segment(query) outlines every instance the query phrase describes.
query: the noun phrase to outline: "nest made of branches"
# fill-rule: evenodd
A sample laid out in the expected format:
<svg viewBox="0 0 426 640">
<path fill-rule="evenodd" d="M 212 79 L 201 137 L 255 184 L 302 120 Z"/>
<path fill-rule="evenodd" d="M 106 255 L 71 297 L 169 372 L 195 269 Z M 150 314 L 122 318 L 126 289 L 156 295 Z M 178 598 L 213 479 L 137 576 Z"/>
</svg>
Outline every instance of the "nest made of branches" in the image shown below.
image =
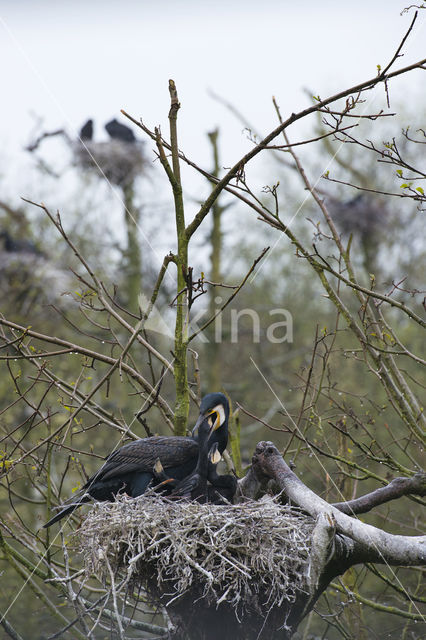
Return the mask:
<svg viewBox="0 0 426 640">
<path fill-rule="evenodd" d="M 239 617 L 248 608 L 259 613 L 295 600 L 298 591 L 307 592 L 306 578 L 313 520 L 296 508 L 282 505 L 270 497 L 257 501 L 250 500 L 236 505 L 204 505 L 196 502 L 172 501 L 155 495 L 132 499 L 122 496 L 112 503 L 98 503 L 93 506 L 79 532 L 86 570 L 97 575 L 101 580 L 110 579 L 112 570 L 121 580 L 121 584 L 144 590 L 155 600 L 167 605 L 183 596 L 191 596 L 192 602 L 202 601 L 210 607 L 226 602 Z"/>
<path fill-rule="evenodd" d="M 130 143 L 119 140 L 111 140 L 107 142 L 100 142 L 86 141 L 84 146 L 80 143 L 73 144 L 75 162 L 80 168 L 93 170 L 99 174 L 100 169 L 102 172 L 111 183 L 122 187 L 131 184 L 136 177 L 143 174 L 146 170 L 148 164 L 143 151 L 143 144 L 139 141 Z"/>
</svg>

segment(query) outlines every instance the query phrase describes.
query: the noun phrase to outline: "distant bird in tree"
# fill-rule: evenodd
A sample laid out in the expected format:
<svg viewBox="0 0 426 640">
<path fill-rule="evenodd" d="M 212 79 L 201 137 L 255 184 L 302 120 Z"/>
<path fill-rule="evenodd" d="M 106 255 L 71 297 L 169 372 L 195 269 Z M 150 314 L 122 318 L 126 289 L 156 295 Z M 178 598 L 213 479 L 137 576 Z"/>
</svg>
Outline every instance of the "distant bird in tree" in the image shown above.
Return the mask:
<svg viewBox="0 0 426 640">
<path fill-rule="evenodd" d="M 0 231 L 0 249 L 8 253 L 25 253 L 37 255 L 42 255 L 41 251 L 30 241 L 25 239 L 19 239 L 13 238 L 7 230 Z"/>
<path fill-rule="evenodd" d="M 79 136 L 81 140 L 92 140 L 93 136 L 93 120 L 89 119 L 83 126 L 80 131 L 80 132 Z"/>
<path fill-rule="evenodd" d="M 104 126 L 106 130 L 112 139 L 116 139 L 128 143 L 132 143 L 136 142 L 136 138 L 132 130 L 128 127 L 120 123 L 115 119 L 113 119 Z"/>
<path fill-rule="evenodd" d="M 63 504 L 63 509 L 43 526 L 48 527 L 90 500 L 107 501 L 113 500 L 118 493 L 123 492 L 133 497 L 141 496 L 155 478 L 153 468 L 157 459 L 161 459 L 167 478 L 175 478 L 178 482 L 193 472 L 198 462 L 199 453 L 198 430 L 205 419 L 209 418 L 213 426 L 209 438 L 209 447 L 217 441 L 219 453 L 222 453 L 226 447 L 228 439 L 229 404 L 225 395 L 220 393 L 210 393 L 205 396 L 201 403 L 199 416 L 191 437 L 167 436 L 158 436 L 141 439 L 126 444 L 109 455 L 102 467 L 88 480 L 80 493 Z"/>
</svg>

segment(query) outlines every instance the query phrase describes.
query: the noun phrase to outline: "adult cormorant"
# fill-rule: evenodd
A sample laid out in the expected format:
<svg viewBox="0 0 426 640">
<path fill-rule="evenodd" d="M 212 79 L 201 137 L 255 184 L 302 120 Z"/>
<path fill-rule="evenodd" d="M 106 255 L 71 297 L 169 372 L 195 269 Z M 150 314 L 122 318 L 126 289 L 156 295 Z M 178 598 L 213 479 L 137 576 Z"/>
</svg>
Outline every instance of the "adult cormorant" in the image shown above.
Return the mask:
<svg viewBox="0 0 426 640">
<path fill-rule="evenodd" d="M 93 120 L 89 119 L 83 126 L 80 131 L 80 132 L 79 136 L 81 140 L 92 140 L 93 136 Z"/>
<path fill-rule="evenodd" d="M 192 437 L 162 436 L 146 438 L 131 442 L 111 453 L 102 466 L 86 483 L 79 494 L 63 504 L 65 508 L 47 522 L 43 527 L 48 527 L 58 521 L 78 507 L 92 499 L 103 501 L 112 501 L 117 493 L 124 492 L 133 498 L 142 495 L 150 483 L 155 477 L 153 471 L 156 460 L 161 459 L 166 475 L 179 481 L 191 474 L 197 464 L 199 450 L 197 432 L 206 417 L 212 416 L 214 427 L 209 439 L 209 445 L 217 443 L 219 452 L 223 453 L 227 445 L 228 433 L 229 404 L 225 395 L 221 393 L 210 393 L 205 396 L 201 403 L 199 416 L 192 433 Z"/>
<path fill-rule="evenodd" d="M 104 126 L 106 130 L 112 139 L 116 139 L 122 141 L 122 142 L 133 143 L 137 140 L 132 130 L 128 127 L 122 124 L 115 119 L 113 119 Z"/>
</svg>

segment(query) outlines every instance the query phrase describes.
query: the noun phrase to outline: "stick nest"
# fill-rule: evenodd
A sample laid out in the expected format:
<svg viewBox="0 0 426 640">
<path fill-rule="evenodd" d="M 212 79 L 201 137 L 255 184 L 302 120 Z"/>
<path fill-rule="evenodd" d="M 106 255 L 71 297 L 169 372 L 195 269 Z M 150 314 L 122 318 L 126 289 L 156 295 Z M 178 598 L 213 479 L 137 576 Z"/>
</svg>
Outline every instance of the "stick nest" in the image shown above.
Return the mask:
<svg viewBox="0 0 426 640">
<path fill-rule="evenodd" d="M 200 599 L 210 607 L 225 603 L 233 608 L 237 616 L 247 609 L 261 613 L 295 600 L 298 591 L 307 591 L 306 576 L 313 524 L 313 520 L 295 508 L 281 505 L 271 498 L 231 505 L 202 505 L 195 502 L 173 501 L 153 495 L 136 499 L 120 497 L 113 503 L 96 503 L 89 513 L 79 533 L 86 570 L 104 580 L 111 577 L 111 570 L 122 580 L 121 584 L 146 591 L 153 600 L 168 605 L 184 596 L 190 596 L 193 603 Z"/>
<path fill-rule="evenodd" d="M 135 178 L 147 169 L 147 162 L 143 153 L 143 146 L 141 142 L 129 143 L 123 142 L 119 140 L 111 140 L 107 142 L 98 142 L 86 141 L 85 146 L 78 144 L 74 145 L 75 163 L 82 168 L 92 170 L 99 174 L 99 168 L 110 182 L 116 185 L 123 187 L 132 183 Z"/>
</svg>

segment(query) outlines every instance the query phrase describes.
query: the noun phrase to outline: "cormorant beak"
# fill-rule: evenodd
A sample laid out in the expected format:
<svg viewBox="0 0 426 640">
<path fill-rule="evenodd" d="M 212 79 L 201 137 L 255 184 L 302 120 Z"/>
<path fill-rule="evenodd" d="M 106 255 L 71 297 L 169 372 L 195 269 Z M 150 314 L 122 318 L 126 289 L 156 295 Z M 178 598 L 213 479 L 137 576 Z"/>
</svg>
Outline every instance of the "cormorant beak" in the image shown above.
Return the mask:
<svg viewBox="0 0 426 640">
<path fill-rule="evenodd" d="M 204 419 L 204 415 L 200 414 L 192 431 L 192 436 L 195 437 L 198 433 L 199 427 Z"/>
<path fill-rule="evenodd" d="M 218 445 L 216 441 L 212 446 L 209 452 L 209 459 L 212 464 L 217 465 L 220 461 L 222 457 L 218 449 Z"/>
<path fill-rule="evenodd" d="M 206 417 L 210 418 L 208 419 L 211 426 L 210 434 L 221 426 L 221 418 L 220 411 L 216 408 L 205 415 L 200 414 L 194 427 L 192 431 L 192 435 L 193 437 L 197 434 L 199 427 Z"/>
</svg>

